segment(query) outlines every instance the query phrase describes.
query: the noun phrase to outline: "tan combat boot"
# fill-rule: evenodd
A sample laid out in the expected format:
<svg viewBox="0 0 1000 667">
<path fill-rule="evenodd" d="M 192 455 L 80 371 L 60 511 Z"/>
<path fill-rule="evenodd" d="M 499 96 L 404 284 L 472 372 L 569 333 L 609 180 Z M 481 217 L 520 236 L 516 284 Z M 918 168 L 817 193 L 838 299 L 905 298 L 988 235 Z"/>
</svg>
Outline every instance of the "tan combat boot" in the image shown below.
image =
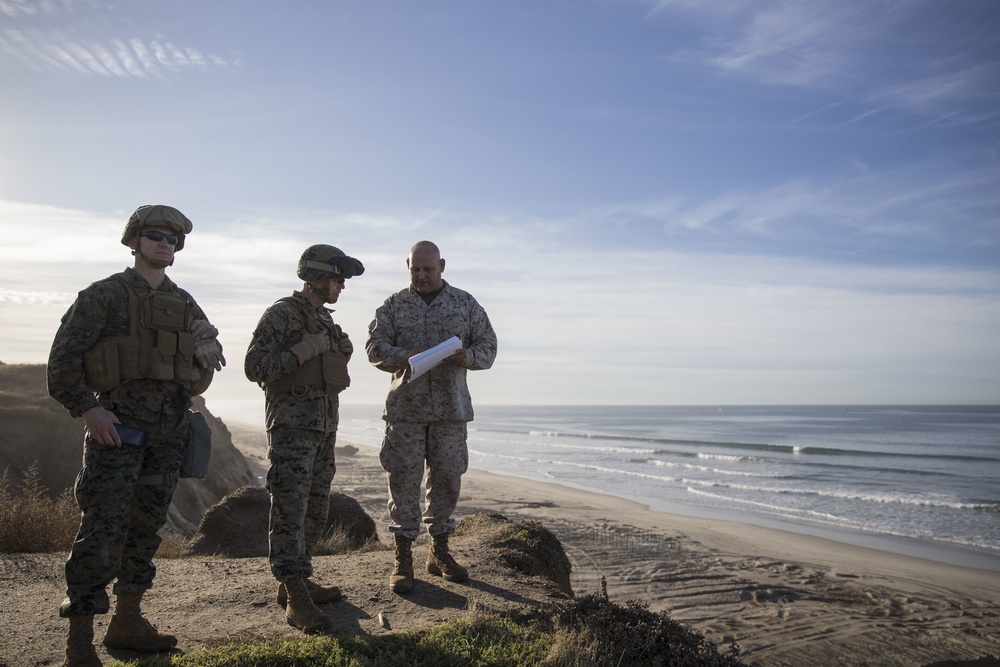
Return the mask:
<svg viewBox="0 0 1000 667">
<path fill-rule="evenodd" d="M 287 594 L 286 621 L 291 625 L 301 630 L 306 634 L 325 633 L 331 631 L 333 627 L 333 623 L 331 619 L 323 614 L 310 597 L 305 578 L 294 578 L 284 582 Z"/>
<path fill-rule="evenodd" d="M 468 569 L 458 564 L 450 554 L 448 548 L 448 533 L 443 533 L 432 537 L 433 541 L 428 553 L 426 565 L 429 574 L 440 576 L 449 581 L 460 582 L 468 579 Z"/>
<path fill-rule="evenodd" d="M 109 623 L 103 642 L 106 647 L 127 649 L 144 652 L 167 652 L 177 644 L 176 636 L 160 631 L 142 616 L 140 606 L 142 594 L 136 595 L 117 595 L 114 614 Z"/>
<path fill-rule="evenodd" d="M 324 586 L 314 582 L 306 577 L 305 581 L 311 600 L 318 605 L 337 601 L 343 596 L 340 588 L 336 586 Z M 284 583 L 279 583 L 276 598 L 277 604 L 283 607 L 287 605 L 287 592 Z"/>
<path fill-rule="evenodd" d="M 75 617 L 69 617 L 70 625 L 67 642 L 65 667 L 102 667 L 102 664 L 96 652 L 93 642 L 94 634 L 93 623 L 94 619 L 93 615 Z"/>
<path fill-rule="evenodd" d="M 401 594 L 409 592 L 412 588 L 414 576 L 412 554 L 411 550 L 412 540 L 395 533 L 394 537 L 395 551 L 395 568 L 389 579 L 389 587 L 392 592 Z"/>
</svg>

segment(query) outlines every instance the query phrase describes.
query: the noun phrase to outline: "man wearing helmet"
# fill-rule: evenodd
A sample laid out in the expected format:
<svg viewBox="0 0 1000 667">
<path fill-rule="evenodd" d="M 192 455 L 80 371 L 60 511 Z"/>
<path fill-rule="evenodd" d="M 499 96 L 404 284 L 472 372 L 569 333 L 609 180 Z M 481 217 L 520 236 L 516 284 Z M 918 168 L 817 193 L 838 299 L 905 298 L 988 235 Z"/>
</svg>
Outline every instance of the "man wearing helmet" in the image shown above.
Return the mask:
<svg viewBox="0 0 1000 667">
<path fill-rule="evenodd" d="M 177 637 L 158 630 L 141 615 L 140 600 L 155 578 L 153 558 L 161 540 L 157 531 L 164 525 L 184 453 L 192 436 L 188 418 L 191 396 L 202 393 L 225 362 L 215 329 L 192 297 L 173 283 L 165 273 L 193 226 L 175 207 L 156 205 L 139 207 L 128 220 L 121 241 L 134 255 L 134 266 L 84 288 L 63 318 L 51 348 L 47 369 L 48 392 L 75 417 L 82 417 L 85 425 L 84 462 L 73 491 L 81 510 L 80 528 L 65 567 L 68 594 L 58 611 L 71 622 L 67 647 L 67 666 L 100 666 L 93 644 L 93 616 L 108 613 L 111 604 L 105 587 L 115 579 L 116 606 L 102 643 L 108 647 L 154 652 L 171 650 Z"/>
<path fill-rule="evenodd" d="M 302 289 L 268 307 L 257 324 L 245 360 L 245 375 L 264 389 L 270 465 L 266 482 L 272 500 L 269 521 L 269 565 L 278 583 L 277 603 L 285 605 L 287 622 L 309 634 L 330 631 L 333 622 L 316 606 L 340 598 L 339 587 L 322 585 L 313 581 L 312 553 L 325 530 L 329 508 L 329 491 L 335 472 L 334 450 L 339 417 L 339 393 L 351 383 L 346 366 L 354 349 L 346 333 L 334 321 L 325 304 L 336 304 L 348 278 L 364 273 L 363 264 L 333 246 L 320 244 L 306 248 L 298 263 L 297 276 L 304 281 Z"/>
<path fill-rule="evenodd" d="M 395 568 L 389 579 L 390 591 L 403 594 L 411 590 L 414 578 L 411 545 L 418 534 L 422 518 L 433 541 L 426 560 L 427 572 L 450 581 L 465 581 L 469 573 L 449 553 L 448 536 L 457 527 L 452 515 L 457 505 L 462 477 L 468 466 L 467 423 L 473 419 L 473 408 L 466 380 L 468 370 L 490 369 L 497 353 L 497 338 L 486 312 L 472 295 L 451 285 L 441 278 L 446 265 L 436 244 L 422 240 L 413 246 L 406 262 L 410 273 L 410 286 L 384 300 L 370 325 L 366 349 L 369 362 L 393 376 L 382 416 L 387 424 L 379 458 L 388 475 L 390 526 L 395 545 Z M 463 346 L 441 364 L 411 381 L 409 358 L 453 337 L 458 337 Z M 421 516 L 420 496 L 425 467 L 427 471 L 427 507 Z"/>
</svg>

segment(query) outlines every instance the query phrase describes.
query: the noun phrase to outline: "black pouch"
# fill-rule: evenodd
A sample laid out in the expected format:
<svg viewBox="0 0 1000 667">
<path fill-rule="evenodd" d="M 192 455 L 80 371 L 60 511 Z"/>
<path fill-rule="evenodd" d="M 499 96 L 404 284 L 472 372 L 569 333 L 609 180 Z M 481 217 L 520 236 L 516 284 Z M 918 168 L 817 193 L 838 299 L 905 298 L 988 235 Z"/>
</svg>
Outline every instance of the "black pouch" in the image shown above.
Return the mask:
<svg viewBox="0 0 1000 667">
<path fill-rule="evenodd" d="M 180 470 L 180 478 L 187 478 L 204 479 L 208 472 L 209 464 L 211 459 L 212 435 L 211 429 L 202 413 L 189 410 L 188 415 L 191 432 L 191 438 L 183 458 Z"/>
</svg>

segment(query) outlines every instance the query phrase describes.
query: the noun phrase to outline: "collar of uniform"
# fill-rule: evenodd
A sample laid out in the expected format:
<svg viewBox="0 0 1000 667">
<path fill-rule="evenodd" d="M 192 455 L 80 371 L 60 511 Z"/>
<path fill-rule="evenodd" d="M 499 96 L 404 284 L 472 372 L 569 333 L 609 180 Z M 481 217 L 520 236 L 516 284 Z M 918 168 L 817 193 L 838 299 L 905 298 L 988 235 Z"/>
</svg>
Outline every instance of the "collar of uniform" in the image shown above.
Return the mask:
<svg viewBox="0 0 1000 667">
<path fill-rule="evenodd" d="M 422 300 L 422 295 L 410 284 L 405 291 L 406 291 L 411 298 Z M 444 294 L 448 291 L 449 285 L 443 278 L 442 281 L 442 287 L 441 287 L 438 295 L 439 297 Z"/>
<path fill-rule="evenodd" d="M 123 273 L 130 284 L 139 289 L 148 290 L 153 289 L 151 285 L 139 274 L 135 271 L 133 267 L 127 267 Z M 163 281 L 156 291 L 176 292 L 176 287 L 169 277 L 165 273 Z"/>
<path fill-rule="evenodd" d="M 310 308 L 314 309 L 318 311 L 325 311 L 328 313 L 332 313 L 336 311 L 334 309 L 323 306 L 318 307 L 313 304 L 302 292 L 297 290 L 293 290 L 293 298 L 300 300 Z"/>
</svg>

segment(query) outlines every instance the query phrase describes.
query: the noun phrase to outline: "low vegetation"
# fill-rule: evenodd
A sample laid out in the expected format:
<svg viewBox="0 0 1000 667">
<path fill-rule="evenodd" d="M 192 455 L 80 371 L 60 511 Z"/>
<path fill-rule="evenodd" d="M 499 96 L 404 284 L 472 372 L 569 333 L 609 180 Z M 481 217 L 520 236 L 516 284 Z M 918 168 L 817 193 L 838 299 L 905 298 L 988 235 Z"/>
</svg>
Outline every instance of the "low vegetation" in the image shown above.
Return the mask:
<svg viewBox="0 0 1000 667">
<path fill-rule="evenodd" d="M 47 488 L 41 484 L 37 463 L 26 469 L 17 485 L 12 478 L 8 467 L 0 478 L 0 553 L 68 551 L 74 539 L 79 523 L 79 510 L 69 488 L 54 499 L 49 497 Z"/>
<path fill-rule="evenodd" d="M 556 667 L 743 667 L 736 644 L 723 654 L 698 633 L 663 614 L 654 614 L 636 602 L 623 607 L 595 595 L 572 600 L 516 619 L 472 612 L 468 619 L 448 622 L 426 631 L 377 636 L 327 637 L 306 637 L 295 640 L 250 640 L 230 643 L 182 655 L 162 656 L 141 662 L 143 667 L 344 667 L 406 667 L 421 666 L 446 667 L 522 667 L 528 665 Z"/>
</svg>

